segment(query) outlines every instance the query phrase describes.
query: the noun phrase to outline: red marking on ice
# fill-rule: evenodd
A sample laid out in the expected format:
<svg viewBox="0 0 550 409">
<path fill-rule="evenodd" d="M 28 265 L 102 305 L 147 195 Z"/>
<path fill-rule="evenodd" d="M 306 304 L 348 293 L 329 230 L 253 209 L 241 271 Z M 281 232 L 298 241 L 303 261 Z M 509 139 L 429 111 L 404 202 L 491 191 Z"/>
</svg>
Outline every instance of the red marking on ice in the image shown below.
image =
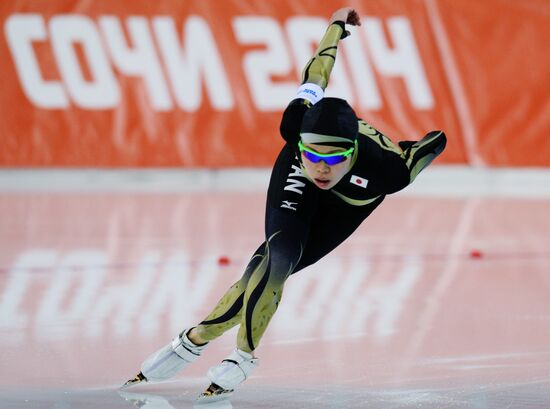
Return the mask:
<svg viewBox="0 0 550 409">
<path fill-rule="evenodd" d="M 218 264 L 223 266 L 231 264 L 230 263 L 230 259 L 226 256 L 220 256 L 218 260 Z"/>
<path fill-rule="evenodd" d="M 472 258 L 477 258 L 475 259 L 482 258 L 483 254 L 480 250 L 474 249 L 472 251 L 471 249 L 470 256 Z"/>
</svg>

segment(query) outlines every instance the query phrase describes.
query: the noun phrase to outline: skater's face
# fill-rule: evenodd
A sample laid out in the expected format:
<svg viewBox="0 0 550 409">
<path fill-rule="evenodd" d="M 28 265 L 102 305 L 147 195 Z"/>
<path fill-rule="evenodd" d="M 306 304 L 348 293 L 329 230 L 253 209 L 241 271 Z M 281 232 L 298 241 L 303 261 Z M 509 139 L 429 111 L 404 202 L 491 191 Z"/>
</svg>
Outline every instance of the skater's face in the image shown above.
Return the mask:
<svg viewBox="0 0 550 409">
<path fill-rule="evenodd" d="M 351 159 L 352 155 L 348 155 L 342 162 L 332 165 L 328 165 L 325 160 L 320 160 L 316 163 L 309 159 L 307 155 L 302 150 L 302 161 L 306 172 L 316 186 L 324 190 L 330 189 L 336 185 L 350 169 Z M 332 146 L 313 144 L 304 144 L 303 146 L 309 150 L 322 154 L 330 154 L 344 152 L 347 150 L 341 148 Z"/>
</svg>

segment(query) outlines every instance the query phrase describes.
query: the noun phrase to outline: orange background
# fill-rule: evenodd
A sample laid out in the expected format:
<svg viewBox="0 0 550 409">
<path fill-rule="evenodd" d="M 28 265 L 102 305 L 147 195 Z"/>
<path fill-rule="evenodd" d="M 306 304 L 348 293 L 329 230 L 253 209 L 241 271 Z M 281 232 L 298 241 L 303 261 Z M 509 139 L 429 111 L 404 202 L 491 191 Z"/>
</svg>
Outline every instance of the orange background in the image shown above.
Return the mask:
<svg viewBox="0 0 550 409">
<path fill-rule="evenodd" d="M 509 0 L 465 1 L 443 0 L 386 0 L 374 2 L 308 1 L 227 1 L 201 0 L 180 2 L 163 0 L 152 2 L 145 0 L 93 1 L 53 0 L 46 3 L 38 0 L 1 2 L 0 20 L 4 29 L 0 38 L 0 63 L 2 75 L 0 130 L 0 165 L 6 167 L 141 167 L 168 166 L 203 167 L 270 166 L 283 143 L 277 132 L 282 109 L 266 112 L 258 110 L 242 64 L 248 53 L 264 49 L 266 44 L 245 45 L 238 42 L 232 24 L 235 16 L 267 16 L 279 23 L 282 33 L 289 18 L 299 16 L 329 17 L 337 7 L 352 5 L 363 18 L 374 17 L 383 21 L 387 42 L 393 43 L 386 24 L 390 17 L 400 16 L 408 18 L 434 101 L 431 109 L 418 109 L 412 106 L 402 78 L 383 75 L 372 66 L 383 103 L 379 109 L 355 108 L 358 114 L 394 139 L 417 139 L 431 129 L 445 129 L 449 138 L 448 148 L 438 162 L 498 166 L 550 166 L 550 99 L 547 94 L 550 86 L 548 47 L 550 43 L 550 2 L 543 0 L 520 2 Z M 37 13 L 43 17 L 47 29 L 51 17 L 66 14 L 86 15 L 96 22 L 100 15 L 118 16 L 124 28 L 128 16 L 142 16 L 150 19 L 155 16 L 167 16 L 173 19 L 182 43 L 185 22 L 190 15 L 201 16 L 209 26 L 229 80 L 234 103 L 232 110 L 222 111 L 213 107 L 203 84 L 201 105 L 195 112 L 187 112 L 178 107 L 170 90 L 174 108 L 164 112 L 154 111 L 143 80 L 123 74 L 111 64 L 121 91 L 120 103 L 113 108 L 100 110 L 83 109 L 72 102 L 67 109 L 46 109 L 35 106 L 25 94 L 6 36 L 6 20 L 15 13 Z M 42 78 L 47 81 L 63 81 L 48 39 L 32 43 Z M 271 78 L 274 83 L 292 81 L 299 85 L 297 68 Z M 371 50 L 362 35 L 362 29 L 352 29 L 352 35 L 359 35 L 366 55 L 372 61 Z M 339 53 L 338 62 L 348 74 L 344 50 Z M 83 76 L 89 76 L 86 59 L 79 55 Z M 287 52 L 291 55 L 291 38 L 285 37 Z M 166 79 L 166 66 L 154 44 Z"/>
</svg>

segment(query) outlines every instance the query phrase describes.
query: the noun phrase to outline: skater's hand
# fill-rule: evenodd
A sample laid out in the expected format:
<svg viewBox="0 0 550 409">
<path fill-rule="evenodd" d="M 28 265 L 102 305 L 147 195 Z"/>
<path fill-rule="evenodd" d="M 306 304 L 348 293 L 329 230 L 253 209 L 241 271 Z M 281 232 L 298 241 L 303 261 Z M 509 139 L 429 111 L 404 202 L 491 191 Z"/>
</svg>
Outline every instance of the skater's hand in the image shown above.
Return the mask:
<svg viewBox="0 0 550 409">
<path fill-rule="evenodd" d="M 341 21 L 347 24 L 355 26 L 361 26 L 360 18 L 356 11 L 350 7 L 344 7 L 334 12 L 331 18 L 330 23 L 331 24 L 337 21 Z"/>
<path fill-rule="evenodd" d="M 345 7 L 338 10 L 334 12 L 331 18 L 330 23 L 331 24 L 338 21 L 355 26 L 361 25 L 360 19 L 358 14 L 353 8 L 349 7 Z M 345 39 L 347 37 L 351 34 L 348 30 L 344 30 L 344 32 L 341 37 L 341 39 Z"/>
</svg>

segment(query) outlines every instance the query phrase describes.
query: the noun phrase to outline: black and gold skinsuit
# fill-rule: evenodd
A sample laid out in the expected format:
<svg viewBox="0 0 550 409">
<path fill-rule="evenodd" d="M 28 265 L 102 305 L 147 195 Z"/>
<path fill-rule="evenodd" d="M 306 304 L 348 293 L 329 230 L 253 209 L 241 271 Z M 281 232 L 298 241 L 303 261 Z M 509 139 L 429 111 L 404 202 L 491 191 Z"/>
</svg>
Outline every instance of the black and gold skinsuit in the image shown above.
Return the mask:
<svg viewBox="0 0 550 409">
<path fill-rule="evenodd" d="M 265 229 L 265 240 L 255 252 L 240 280 L 232 285 L 213 310 L 196 328 L 200 337 L 210 341 L 236 325 L 240 325 L 237 342 L 238 349 L 250 352 L 256 348 L 280 302 L 285 280 L 292 274 L 318 261 L 349 237 L 384 199 L 386 195 L 399 191 L 405 187 L 444 150 L 446 142 L 445 134 L 441 131 L 432 131 L 419 141 L 403 141 L 396 145 L 387 137 L 363 120 L 359 120 L 359 131 L 357 148 L 353 155 L 349 172 L 330 190 L 319 189 L 309 179 L 303 169 L 297 147 L 302 117 L 312 103 L 303 99 L 294 99 L 284 112 L 280 128 L 282 136 L 286 142 L 277 159 L 272 172 L 267 198 Z M 336 22 L 329 26 L 315 54 L 306 66 L 302 75 L 303 83 L 313 83 L 325 90 L 336 57 L 337 47 L 344 31 L 344 23 Z M 352 183 L 353 179 L 362 181 L 360 185 Z"/>
</svg>

